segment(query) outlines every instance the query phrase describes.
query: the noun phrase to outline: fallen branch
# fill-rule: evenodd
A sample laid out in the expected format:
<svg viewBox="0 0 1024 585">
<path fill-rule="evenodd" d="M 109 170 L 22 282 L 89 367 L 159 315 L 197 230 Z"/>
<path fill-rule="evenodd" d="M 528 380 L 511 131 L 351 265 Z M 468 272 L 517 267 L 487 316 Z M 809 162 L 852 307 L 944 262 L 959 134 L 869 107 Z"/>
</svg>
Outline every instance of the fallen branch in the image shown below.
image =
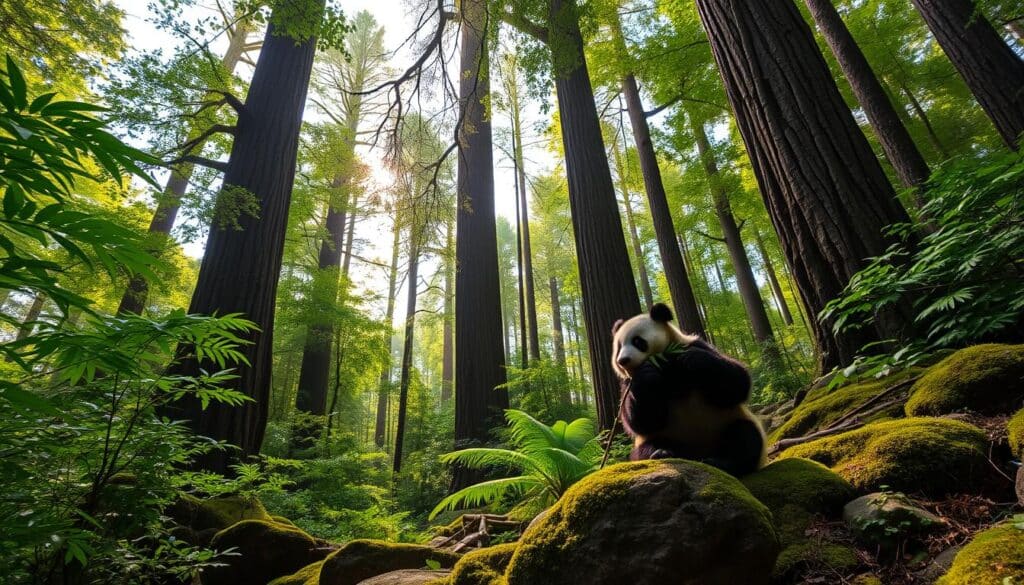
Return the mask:
<svg viewBox="0 0 1024 585">
<path fill-rule="evenodd" d="M 781 440 L 775 443 L 768 449 L 767 454 L 769 457 L 778 453 L 790 447 L 812 441 L 821 438 L 837 434 L 862 427 L 865 423 L 859 420 L 851 422 L 844 426 L 831 428 L 818 431 L 805 436 Z"/>
<path fill-rule="evenodd" d="M 847 413 L 826 427 L 827 429 L 839 426 L 843 424 L 877 403 L 888 396 L 911 386 L 921 376 L 916 376 L 903 381 L 899 383 L 887 388 L 878 394 Z"/>
</svg>

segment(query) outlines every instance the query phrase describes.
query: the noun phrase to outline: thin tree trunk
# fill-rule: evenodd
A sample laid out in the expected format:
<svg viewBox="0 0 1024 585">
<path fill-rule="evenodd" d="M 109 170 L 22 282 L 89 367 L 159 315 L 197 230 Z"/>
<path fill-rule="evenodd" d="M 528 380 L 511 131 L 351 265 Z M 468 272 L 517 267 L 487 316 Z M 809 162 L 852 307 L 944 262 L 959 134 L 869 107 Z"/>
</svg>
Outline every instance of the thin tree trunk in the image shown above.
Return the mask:
<svg viewBox="0 0 1024 585">
<path fill-rule="evenodd" d="M 17 331 L 15 341 L 22 341 L 32 333 L 38 320 L 47 297 L 41 293 L 37 293 L 34 297 Z"/>
<path fill-rule="evenodd" d="M 535 283 L 532 262 L 532 249 L 530 233 L 527 182 L 524 165 L 519 96 L 517 91 L 512 91 L 509 97 L 511 102 L 513 134 L 513 153 L 518 186 L 517 201 L 517 215 L 520 219 L 522 231 L 522 242 L 521 249 L 523 277 L 521 281 L 525 286 L 525 308 L 528 337 L 529 359 L 536 362 L 541 359 L 537 318 Z"/>
<path fill-rule="evenodd" d="M 854 274 L 865 266 L 868 258 L 883 254 L 891 242 L 885 234 L 886 226 L 909 221 L 879 163 L 838 90 L 805 20 L 790 0 L 763 2 L 756 0 L 697 0 L 697 5 L 766 204 L 803 297 L 811 313 L 818 315 L 828 302 L 836 298 Z M 824 371 L 849 363 L 867 343 L 904 338 L 909 320 L 899 305 L 858 330 L 835 335 L 830 320 L 815 320 L 811 327 L 821 352 L 819 365 Z"/>
<path fill-rule="evenodd" d="M 243 457 L 258 453 L 266 426 L 272 360 L 274 309 L 292 189 L 301 121 L 316 45 L 316 38 L 300 40 L 276 32 L 274 25 L 269 26 L 241 115 L 223 183 L 225 188 L 249 191 L 261 207 L 258 217 L 246 215 L 236 218 L 241 229 L 212 225 L 189 312 L 205 314 L 241 313 L 260 328 L 246 337 L 254 343 L 240 348 L 249 363 L 237 365 L 237 378 L 225 384 L 251 397 L 254 401 L 232 406 L 215 403 L 204 409 L 198 399 L 190 395 L 175 404 L 181 409 L 172 415 L 185 418 L 195 433 L 238 446 Z M 225 473 L 234 455 L 219 451 L 200 458 L 195 465 L 211 471 Z M 177 375 L 200 375 L 200 369 L 213 366 L 190 358 L 171 365 L 170 372 Z M 308 0 L 309 14 L 321 14 L 324 4 L 323 0 Z"/>
<path fill-rule="evenodd" d="M 397 275 L 400 247 L 400 229 L 396 220 L 394 230 L 391 263 L 389 273 L 388 299 L 385 320 L 386 331 L 384 343 L 387 347 L 387 356 L 385 364 L 382 370 L 378 386 L 378 397 L 374 440 L 377 447 L 382 447 L 386 444 L 389 395 L 388 391 L 391 381 L 393 323 L 397 282 Z"/>
<path fill-rule="evenodd" d="M 348 279 L 349 275 L 353 251 L 354 235 L 358 197 L 356 193 L 352 193 L 348 207 L 349 211 L 349 215 L 344 257 L 341 274 L 343 278 Z"/>
<path fill-rule="evenodd" d="M 835 56 L 853 92 L 864 111 L 887 157 L 903 185 L 909 187 L 918 187 L 926 181 L 930 173 L 928 165 L 901 120 L 866 58 L 843 21 L 831 0 L 804 0 L 816 24 Z M 923 202 L 918 193 L 917 204 L 922 206 Z"/>
<path fill-rule="evenodd" d="M 783 293 L 771 259 L 760 232 L 755 228 L 754 232 L 755 236 L 755 242 L 761 257 L 765 272 L 776 300 L 776 302 L 785 325 L 790 326 L 793 324 L 793 319 Z"/>
<path fill-rule="evenodd" d="M 613 146 L 613 156 L 617 169 L 623 205 L 626 216 L 630 242 L 637 267 L 639 283 L 646 307 L 651 307 L 654 303 L 653 295 L 646 264 L 646 260 L 639 237 L 626 178 L 626 163 L 617 142 Z"/>
<path fill-rule="evenodd" d="M 552 338 L 556 363 L 560 366 L 563 371 L 567 371 L 564 343 L 558 282 L 554 275 L 549 278 L 552 318 Z"/>
<path fill-rule="evenodd" d="M 755 340 L 762 347 L 765 357 L 773 359 L 777 356 L 772 328 L 743 243 L 740 231 L 733 214 L 711 146 L 702 123 L 689 113 L 692 130 L 696 139 L 699 154 L 709 182 L 716 215 L 720 225 L 736 278 L 738 287 Z"/>
<path fill-rule="evenodd" d="M 903 93 L 907 98 L 912 108 L 924 126 L 928 137 L 933 146 L 940 154 L 944 159 L 948 159 L 950 155 L 948 151 L 939 138 L 925 110 L 920 102 L 913 93 L 906 85 L 901 83 L 900 88 Z"/>
<path fill-rule="evenodd" d="M 414 220 L 409 231 L 409 264 L 407 280 L 408 290 L 401 370 L 398 413 L 393 460 L 393 473 L 398 474 L 401 470 L 407 411 L 408 396 L 413 356 L 414 331 L 418 285 L 417 287 L 419 255 L 418 238 L 415 233 L 418 229 Z"/>
<path fill-rule="evenodd" d="M 501 326 L 502 322 L 494 202 L 494 184 L 491 122 L 487 110 L 490 94 L 487 32 L 495 22 L 484 0 L 463 0 L 461 4 L 460 106 L 462 123 L 459 129 L 457 200 L 455 358 L 456 409 L 455 418 L 455 444 L 457 448 L 488 440 L 490 428 L 500 423 L 503 410 L 508 408 L 508 392 L 497 388 L 506 382 Z M 453 477 L 452 489 L 461 489 L 477 478 L 475 472 L 458 466 Z"/>
<path fill-rule="evenodd" d="M 454 294 L 455 266 L 454 255 L 455 251 L 454 222 L 450 222 L 447 231 L 446 254 L 444 269 L 444 313 L 443 336 L 441 403 L 445 404 L 453 397 L 454 365 L 454 334 L 453 330 L 454 320 L 454 307 L 455 301 Z"/>
<path fill-rule="evenodd" d="M 514 172 L 514 191 L 516 195 L 516 255 L 518 306 L 519 330 L 519 351 L 520 367 L 525 370 L 528 365 L 528 356 L 527 325 L 525 305 L 524 267 L 523 254 L 524 249 L 522 239 L 522 218 L 519 205 L 518 171 Z M 515 149 L 515 144 L 513 144 L 513 152 Z"/>
<path fill-rule="evenodd" d="M 1024 131 L 1024 60 L 1014 52 L 983 15 L 973 0 L 912 0 L 938 42 L 994 124 L 1006 144 L 1015 151 L 1019 148 L 1021 135 Z"/>
<path fill-rule="evenodd" d="M 158 200 L 148 231 L 156 246 L 154 251 L 158 251 L 168 244 L 169 237 L 194 170 L 194 165 L 186 163 L 173 168 L 162 193 Z M 221 66 L 226 73 L 232 74 L 246 51 L 247 38 L 252 29 L 250 24 L 245 19 L 236 23 L 233 31 L 228 32 L 229 44 L 221 60 Z M 130 279 L 117 310 L 118 314 L 124 313 L 141 315 L 147 303 L 149 294 L 149 284 L 141 275 L 134 275 Z M 187 140 L 195 140 L 202 131 L 197 129 L 188 133 Z M 195 153 L 203 147 L 201 143 L 192 148 Z"/>
</svg>

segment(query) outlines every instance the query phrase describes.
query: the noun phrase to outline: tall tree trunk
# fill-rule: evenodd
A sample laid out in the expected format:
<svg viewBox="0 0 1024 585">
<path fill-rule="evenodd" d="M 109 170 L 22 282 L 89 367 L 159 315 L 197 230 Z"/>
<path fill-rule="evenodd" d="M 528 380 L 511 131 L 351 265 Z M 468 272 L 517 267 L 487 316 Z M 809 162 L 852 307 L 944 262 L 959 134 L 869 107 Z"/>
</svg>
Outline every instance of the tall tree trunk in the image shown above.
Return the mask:
<svg viewBox="0 0 1024 585">
<path fill-rule="evenodd" d="M 238 446 L 242 456 L 257 454 L 265 432 L 272 360 L 274 309 L 292 189 L 301 121 L 317 40 L 311 37 L 300 41 L 286 35 L 276 34 L 274 25 L 269 26 L 242 112 L 224 180 L 224 189 L 242 189 L 252 194 L 261 208 L 258 216 L 244 215 L 236 219 L 242 230 L 212 226 L 189 311 L 193 313 L 241 313 L 260 328 L 247 337 L 253 344 L 241 348 L 249 363 L 237 366 L 238 378 L 227 384 L 254 400 L 235 407 L 214 403 L 204 410 L 199 400 L 189 395 L 176 404 L 181 410 L 174 415 L 185 418 L 196 433 Z M 222 451 L 201 458 L 196 465 L 209 471 L 226 472 L 232 456 Z M 175 375 L 199 375 L 200 369 L 212 365 L 186 358 L 169 369 Z M 322 14 L 324 0 L 308 0 L 309 14 Z"/>
<path fill-rule="evenodd" d="M 617 416 L 619 384 L 611 364 L 611 345 L 607 338 L 616 319 L 627 318 L 640 312 L 640 305 L 634 287 L 623 286 L 632 276 L 612 179 L 605 151 L 590 78 L 586 64 L 576 2 L 572 0 L 551 0 L 549 7 L 549 46 L 553 47 L 555 82 L 565 156 L 570 202 L 583 300 L 584 320 L 586 324 L 592 379 L 600 429 L 610 429 Z"/>
<path fill-rule="evenodd" d="M 1020 137 L 1024 130 L 1024 60 L 1014 52 L 983 15 L 973 0 L 912 0 L 937 41 L 993 123 L 1007 145 L 1016 151 L 1020 145 Z"/>
<path fill-rule="evenodd" d="M 949 152 L 939 138 L 928 116 L 921 103 L 909 88 L 901 82 L 900 87 L 901 91 L 907 98 L 913 110 L 924 126 L 928 137 L 933 146 L 945 160 L 950 156 Z"/>
<path fill-rule="evenodd" d="M 454 251 L 455 241 L 454 237 L 455 229 L 454 222 L 449 222 L 447 231 L 446 254 L 444 261 L 444 311 L 442 365 L 441 403 L 445 404 L 452 398 L 453 392 L 454 370 L 454 340 L 453 336 L 454 314 L 454 290 L 455 270 Z"/>
<path fill-rule="evenodd" d="M 767 278 L 769 282 L 778 307 L 785 325 L 789 326 L 793 324 L 793 320 L 790 310 L 783 294 L 782 289 L 769 254 L 762 237 L 759 231 L 755 228 L 754 232 L 755 236 L 755 242 L 759 251 Z"/>
<path fill-rule="evenodd" d="M 560 366 L 563 371 L 567 370 L 561 314 L 561 307 L 559 293 L 558 280 L 553 275 L 549 279 L 552 319 L 552 338 L 556 363 Z"/>
<path fill-rule="evenodd" d="M 831 0 L 804 0 L 815 22 L 835 56 L 853 92 L 863 109 L 886 155 L 903 185 L 910 187 L 920 186 L 926 181 L 930 173 L 928 165 L 901 120 L 866 58 L 843 21 Z M 918 197 L 918 206 L 924 202 Z"/>
<path fill-rule="evenodd" d="M 464 0 L 461 4 L 460 106 L 462 123 L 459 130 L 457 197 L 455 360 L 456 407 L 455 434 L 456 448 L 487 440 L 490 428 L 500 423 L 503 410 L 508 407 L 508 392 L 497 388 L 505 383 L 505 361 L 502 340 L 502 324 L 494 202 L 494 184 L 491 122 L 487 110 L 490 94 L 487 33 L 495 21 L 488 12 L 486 0 Z M 478 476 L 460 466 L 455 471 L 452 488 L 461 490 Z"/>
<path fill-rule="evenodd" d="M 519 351 L 520 367 L 524 370 L 528 365 L 528 356 L 527 325 L 525 305 L 525 297 L 523 253 L 521 216 L 518 199 L 518 173 L 516 173 L 514 188 L 516 195 L 516 254 L 518 306 L 519 330 Z"/>
<path fill-rule="evenodd" d="M 401 231 L 396 220 L 394 230 L 391 262 L 389 272 L 389 279 L 387 307 L 385 317 L 386 332 L 384 342 L 387 347 L 387 357 L 379 379 L 374 439 L 377 447 L 384 447 L 388 428 L 388 409 L 389 395 L 388 390 L 391 383 L 391 376 L 393 323 L 397 282 L 397 275 L 400 247 L 400 237 Z"/>
<path fill-rule="evenodd" d="M 730 202 L 721 178 L 720 172 L 702 122 L 689 113 L 690 124 L 695 137 L 701 161 L 708 178 L 716 215 L 720 225 L 736 278 L 739 291 L 755 339 L 762 348 L 766 357 L 771 358 L 777 357 L 772 328 L 743 243 L 739 227 L 731 210 Z"/>
<path fill-rule="evenodd" d="M 630 242 L 633 252 L 633 257 L 636 262 L 639 282 L 644 301 L 646 307 L 651 307 L 654 303 L 653 294 L 647 269 L 646 260 L 640 240 L 636 224 L 626 177 L 626 163 L 617 142 L 613 146 L 613 155 L 618 175 L 623 206 L 626 216 Z"/>
<path fill-rule="evenodd" d="M 343 278 L 348 279 L 349 275 L 353 251 L 354 237 L 354 233 L 358 200 L 358 196 L 353 192 L 348 205 L 349 215 L 347 233 L 345 247 L 344 259 L 341 273 Z"/>
<path fill-rule="evenodd" d="M 395 443 L 393 461 L 393 473 L 398 474 L 401 470 L 407 413 L 408 395 L 411 377 L 413 354 L 414 331 L 418 285 L 417 285 L 419 254 L 418 238 L 415 233 L 418 229 L 414 220 L 409 231 L 409 266 L 407 274 L 407 304 L 400 378 L 398 416 L 395 437 Z"/>
<path fill-rule="evenodd" d="M 181 201 L 185 194 L 194 170 L 194 165 L 186 163 L 173 168 L 159 199 L 148 229 L 157 251 L 169 243 L 168 240 L 179 210 Z M 234 29 L 228 33 L 229 44 L 221 60 L 221 68 L 231 75 L 246 51 L 247 38 L 252 29 L 250 24 L 244 19 L 235 24 Z M 148 301 L 149 283 L 139 275 L 134 275 L 130 279 L 119 305 L 117 312 L 141 315 Z M 195 129 L 188 133 L 188 140 L 195 140 L 204 129 Z M 192 149 L 198 153 L 202 145 L 198 144 Z"/>
<path fill-rule="evenodd" d="M 34 297 L 17 331 L 15 341 L 22 341 L 32 333 L 38 320 L 47 297 L 41 293 L 37 293 Z"/>
<path fill-rule="evenodd" d="M 675 229 L 648 123 L 636 79 L 631 71 L 622 76 L 621 87 L 625 100 L 635 143 L 661 259 L 672 300 L 682 328 L 688 332 L 703 338 L 706 334 L 690 279 L 675 239 Z M 617 13 L 613 21 L 613 34 L 622 54 L 627 55 L 627 50 Z"/>
<path fill-rule="evenodd" d="M 909 221 L 879 163 L 838 90 L 810 30 L 791 0 L 697 0 L 697 5 L 766 204 L 801 293 L 811 313 L 817 316 L 828 302 L 836 298 L 853 275 L 867 264 L 865 259 L 882 254 L 891 243 L 883 231 L 889 225 Z M 849 362 L 866 343 L 904 337 L 908 321 L 898 308 L 880 313 L 875 321 L 856 331 L 834 335 L 830 321 L 815 320 L 811 327 L 821 352 L 819 366 L 826 371 Z"/>
<path fill-rule="evenodd" d="M 525 305 L 526 321 L 528 329 L 529 351 L 530 361 L 540 361 L 539 335 L 537 317 L 535 283 L 532 262 L 532 249 L 530 233 L 527 182 L 524 165 L 519 95 L 517 91 L 513 91 L 509 97 L 511 102 L 513 135 L 513 153 L 516 170 L 518 187 L 517 200 L 517 215 L 520 219 L 522 231 L 521 253 L 523 265 L 523 282 L 525 286 Z"/>
</svg>

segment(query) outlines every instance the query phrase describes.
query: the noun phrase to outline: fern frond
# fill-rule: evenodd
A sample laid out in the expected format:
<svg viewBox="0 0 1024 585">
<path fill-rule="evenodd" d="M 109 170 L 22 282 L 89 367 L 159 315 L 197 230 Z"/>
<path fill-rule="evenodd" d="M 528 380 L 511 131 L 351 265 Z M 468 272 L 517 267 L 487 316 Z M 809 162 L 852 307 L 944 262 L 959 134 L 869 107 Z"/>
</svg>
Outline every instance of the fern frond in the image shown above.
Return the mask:
<svg viewBox="0 0 1024 585">
<path fill-rule="evenodd" d="M 538 463 L 526 454 L 504 449 L 490 448 L 469 448 L 442 455 L 440 459 L 443 463 L 451 464 L 455 463 L 473 469 L 480 469 L 488 467 L 511 467 L 525 472 L 538 470 Z"/>
<path fill-rule="evenodd" d="M 504 412 L 510 426 L 511 441 L 525 453 L 529 453 L 541 449 L 559 446 L 560 441 L 552 429 L 523 411 L 509 409 Z"/>
<path fill-rule="evenodd" d="M 539 483 L 536 477 L 523 475 L 486 481 L 469 486 L 446 497 L 430 512 L 428 519 L 432 519 L 440 512 L 446 510 L 453 510 L 459 507 L 469 508 L 498 500 L 508 493 L 525 493 L 532 488 L 538 487 Z"/>
</svg>

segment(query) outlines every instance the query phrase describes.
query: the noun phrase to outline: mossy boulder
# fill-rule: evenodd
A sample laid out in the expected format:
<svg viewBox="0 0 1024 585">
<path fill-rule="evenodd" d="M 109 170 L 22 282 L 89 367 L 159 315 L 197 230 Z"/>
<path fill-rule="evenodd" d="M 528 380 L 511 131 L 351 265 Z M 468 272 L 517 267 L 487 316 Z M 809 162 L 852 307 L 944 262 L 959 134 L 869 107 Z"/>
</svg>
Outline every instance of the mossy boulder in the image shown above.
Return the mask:
<svg viewBox="0 0 1024 585">
<path fill-rule="evenodd" d="M 534 585 L 538 583 L 584 583 L 596 585 L 687 583 L 710 585 L 742 583 L 752 585 L 767 583 L 780 546 L 768 511 L 738 480 L 710 466 L 688 461 L 671 459 L 617 464 L 593 474 L 571 487 L 521 538 L 505 574 L 508 585 Z"/>
<path fill-rule="evenodd" d="M 779 460 L 742 479 L 743 483 L 757 499 L 766 505 L 772 513 L 773 522 L 783 548 L 773 570 L 773 578 L 778 581 L 785 581 L 809 569 L 823 569 L 838 573 L 846 573 L 858 564 L 854 551 L 847 545 L 809 538 L 806 533 L 816 518 L 832 519 L 838 517 L 845 503 L 854 497 L 855 491 L 849 482 L 819 463 L 805 459 L 794 458 Z"/>
<path fill-rule="evenodd" d="M 1020 583 L 1024 578 L 1024 531 L 1016 527 L 1010 522 L 982 532 L 975 536 L 956 556 L 949 572 L 937 581 L 937 585 L 1002 585 L 1006 583 Z"/>
<path fill-rule="evenodd" d="M 504 575 L 505 571 L 519 543 L 506 543 L 475 550 L 463 556 L 455 565 L 451 573 L 449 585 L 501 585 L 505 584 Z"/>
<path fill-rule="evenodd" d="M 1020 409 L 1008 422 L 1007 427 L 1009 445 L 1013 454 L 1019 458 L 1024 458 L 1024 409 Z"/>
<path fill-rule="evenodd" d="M 886 485 L 889 489 L 910 493 L 922 492 L 933 497 L 954 493 L 975 493 L 991 486 L 992 474 L 986 454 L 988 442 L 985 432 L 967 423 L 946 419 L 920 417 L 873 423 L 858 429 L 795 446 L 783 452 L 781 458 L 803 457 L 823 463 L 850 482 L 858 491 L 875 491 Z"/>
<path fill-rule="evenodd" d="M 832 389 L 823 386 L 812 389 L 805 398 L 791 413 L 786 421 L 769 434 L 769 444 L 787 438 L 803 436 L 827 426 L 836 421 L 849 411 L 863 404 L 883 391 L 921 372 L 917 369 L 909 369 L 880 379 L 854 383 Z M 885 420 L 902 416 L 902 407 L 895 404 L 892 408 L 870 415 L 869 421 Z"/>
<path fill-rule="evenodd" d="M 240 496 L 231 496 L 203 499 L 187 494 L 180 494 L 176 501 L 170 505 L 165 513 L 179 525 L 188 527 L 197 532 L 213 529 L 220 531 L 242 520 L 257 520 L 270 521 L 272 518 L 258 499 Z"/>
<path fill-rule="evenodd" d="M 457 554 L 423 545 L 385 542 L 372 540 L 355 540 L 346 544 L 326 558 L 320 572 L 320 585 L 355 585 L 362 581 L 378 575 L 404 569 L 426 569 L 428 560 L 437 562 L 440 567 L 447 569 L 452 568 L 461 556 Z"/>
<path fill-rule="evenodd" d="M 279 577 L 292 574 L 304 567 L 323 559 L 326 553 L 312 536 L 292 526 L 264 520 L 244 520 L 218 532 L 211 542 L 213 548 L 221 551 L 232 549 L 239 555 L 224 557 L 225 566 L 211 568 L 203 572 L 203 585 L 228 585 L 242 583 L 253 585 L 263 585 Z"/>
<path fill-rule="evenodd" d="M 318 585 L 320 572 L 323 561 L 320 561 L 303 567 L 293 574 L 280 577 L 272 581 L 267 585 Z"/>
<path fill-rule="evenodd" d="M 908 416 L 941 415 L 963 410 L 969 410 L 985 414 L 1003 414 L 1019 408 L 1024 396 L 1024 345 L 983 344 L 958 351 L 927 370 L 911 389 L 911 395 L 904 408 Z"/>
<path fill-rule="evenodd" d="M 447 571 L 416 569 L 406 569 L 386 573 L 361 581 L 359 585 L 445 585 L 448 581 L 449 572 Z"/>
</svg>

